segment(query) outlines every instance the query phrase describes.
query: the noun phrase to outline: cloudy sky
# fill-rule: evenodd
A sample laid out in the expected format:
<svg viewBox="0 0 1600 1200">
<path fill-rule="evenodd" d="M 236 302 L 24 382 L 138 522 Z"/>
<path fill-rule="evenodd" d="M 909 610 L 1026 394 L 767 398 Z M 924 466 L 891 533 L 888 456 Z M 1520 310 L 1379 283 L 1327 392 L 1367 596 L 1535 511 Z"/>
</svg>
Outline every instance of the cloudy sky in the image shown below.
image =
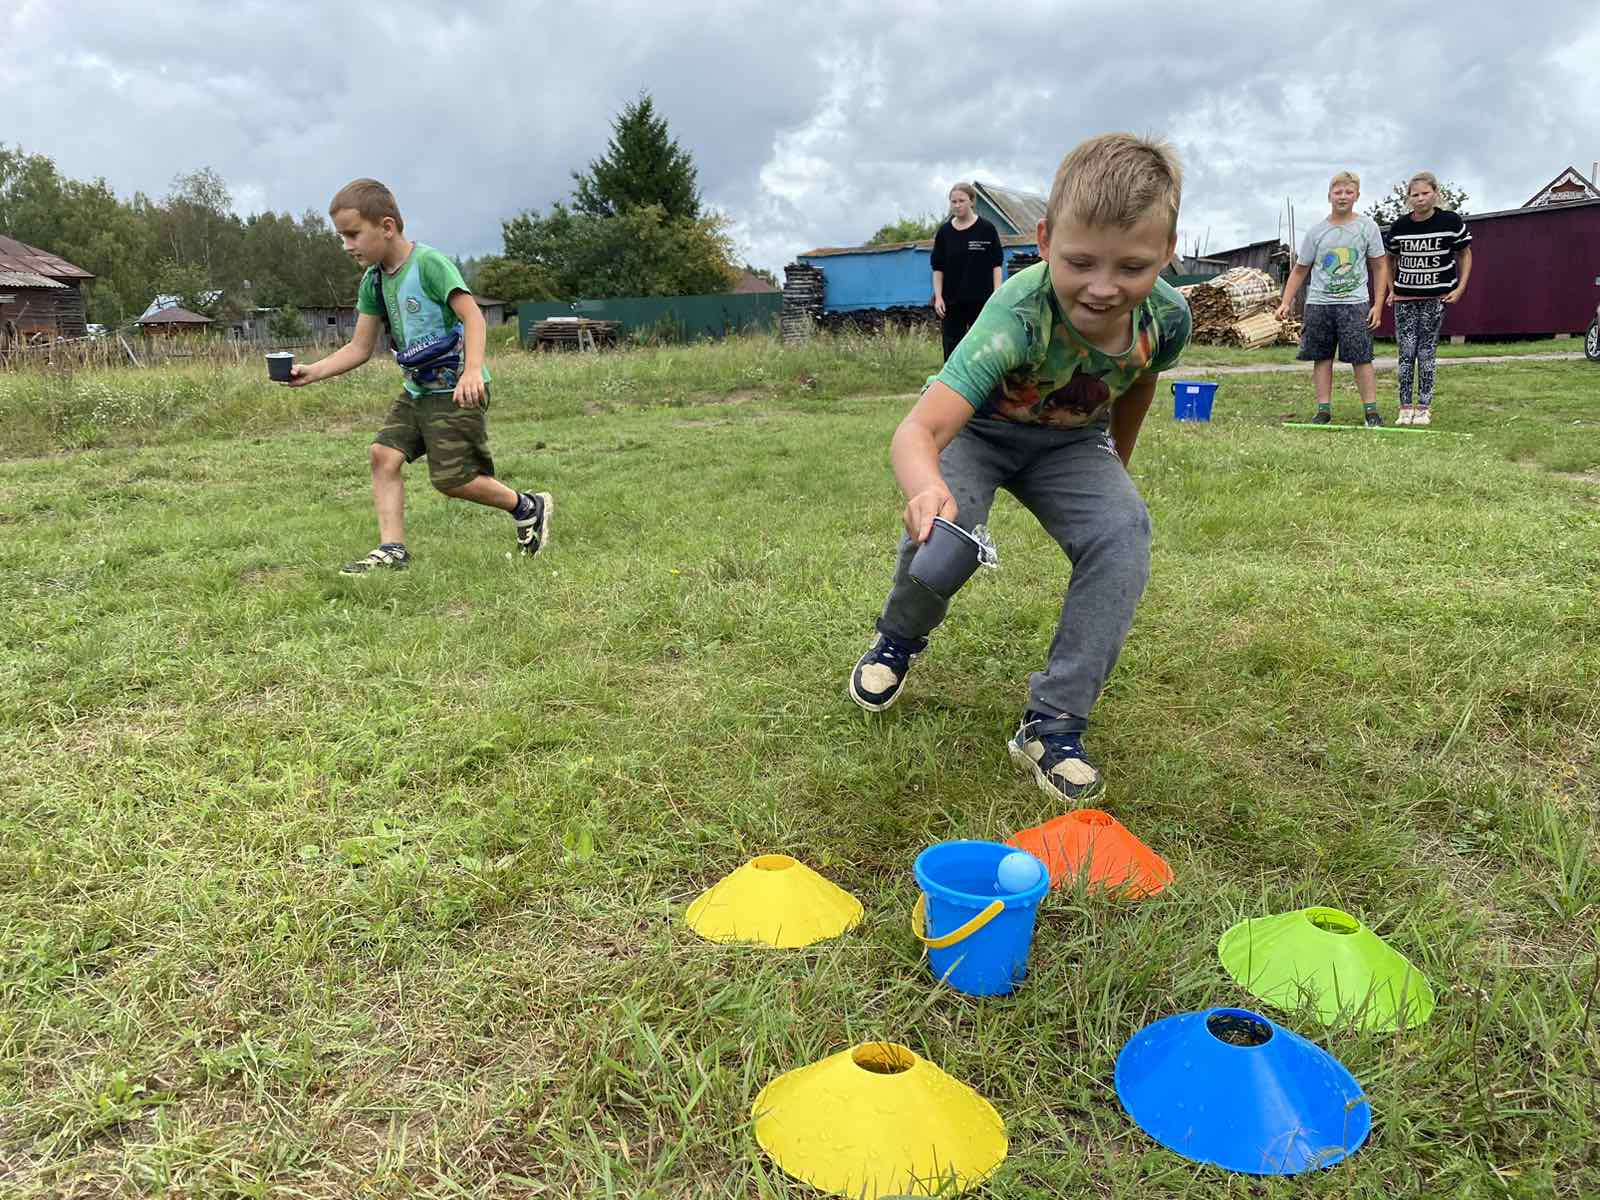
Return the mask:
<svg viewBox="0 0 1600 1200">
<path fill-rule="evenodd" d="M 653 0 L 389 3 L 12 0 L 0 7 L 0 140 L 52 157 L 67 175 L 105 178 L 119 194 L 165 194 L 175 174 L 211 165 L 229 182 L 239 211 L 319 209 L 349 177 L 373 174 L 393 186 L 413 235 L 460 255 L 498 252 L 502 219 L 566 196 L 571 174 L 603 151 L 614 112 L 646 89 L 697 163 L 705 201 L 727 214 L 742 253 L 775 270 L 810 246 L 855 244 L 896 216 L 942 210 L 948 183 L 965 177 L 1043 192 L 1061 155 L 1083 136 L 1118 128 L 1166 135 L 1187 164 L 1180 248 L 1221 248 L 1275 235 L 1288 197 L 1302 227 L 1323 209 L 1327 175 L 1344 166 L 1361 173 L 1368 201 L 1422 167 L 1464 187 L 1476 212 L 1518 205 L 1569 163 L 1587 174 L 1600 151 L 1600 7 L 1594 0 L 1268 3 L 963 3 L 708 3 Z"/>
</svg>

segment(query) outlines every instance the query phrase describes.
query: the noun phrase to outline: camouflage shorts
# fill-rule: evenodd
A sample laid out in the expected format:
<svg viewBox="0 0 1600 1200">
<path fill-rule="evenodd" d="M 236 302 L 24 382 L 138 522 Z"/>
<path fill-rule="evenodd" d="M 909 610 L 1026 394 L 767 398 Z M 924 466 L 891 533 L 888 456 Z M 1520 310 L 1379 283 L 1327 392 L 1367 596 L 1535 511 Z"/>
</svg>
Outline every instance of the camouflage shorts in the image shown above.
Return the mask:
<svg viewBox="0 0 1600 1200">
<path fill-rule="evenodd" d="M 426 454 L 431 485 L 440 490 L 461 486 L 481 475 L 494 476 L 494 467 L 488 446 L 487 411 L 490 395 L 486 384 L 481 407 L 468 409 L 457 406 L 451 393 L 428 394 L 417 398 L 403 391 L 373 441 L 403 453 L 407 464 Z"/>
</svg>

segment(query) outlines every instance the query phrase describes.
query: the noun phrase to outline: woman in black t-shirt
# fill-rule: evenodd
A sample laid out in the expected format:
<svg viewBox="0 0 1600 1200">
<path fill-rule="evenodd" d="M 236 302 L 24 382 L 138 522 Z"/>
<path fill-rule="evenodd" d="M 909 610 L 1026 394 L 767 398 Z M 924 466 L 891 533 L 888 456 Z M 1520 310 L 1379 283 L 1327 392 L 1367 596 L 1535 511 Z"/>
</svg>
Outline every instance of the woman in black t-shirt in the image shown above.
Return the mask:
<svg viewBox="0 0 1600 1200">
<path fill-rule="evenodd" d="M 973 211 L 976 197 L 974 186 L 964 182 L 955 184 L 949 194 L 951 217 L 936 232 L 931 258 L 934 309 L 942 321 L 944 355 L 947 359 L 973 324 L 987 299 L 1000 284 L 1004 254 L 996 227 Z"/>
</svg>

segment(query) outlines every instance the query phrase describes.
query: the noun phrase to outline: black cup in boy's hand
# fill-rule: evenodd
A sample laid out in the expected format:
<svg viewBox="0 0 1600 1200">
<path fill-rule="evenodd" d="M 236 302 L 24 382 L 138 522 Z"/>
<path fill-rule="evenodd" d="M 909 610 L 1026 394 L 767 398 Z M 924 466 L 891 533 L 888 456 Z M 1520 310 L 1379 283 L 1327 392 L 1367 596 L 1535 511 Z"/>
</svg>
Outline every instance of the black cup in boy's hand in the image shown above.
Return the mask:
<svg viewBox="0 0 1600 1200">
<path fill-rule="evenodd" d="M 294 355 L 290 352 L 270 352 L 266 355 L 269 377 L 272 381 L 284 383 L 289 382 L 293 376 L 294 364 Z"/>
</svg>

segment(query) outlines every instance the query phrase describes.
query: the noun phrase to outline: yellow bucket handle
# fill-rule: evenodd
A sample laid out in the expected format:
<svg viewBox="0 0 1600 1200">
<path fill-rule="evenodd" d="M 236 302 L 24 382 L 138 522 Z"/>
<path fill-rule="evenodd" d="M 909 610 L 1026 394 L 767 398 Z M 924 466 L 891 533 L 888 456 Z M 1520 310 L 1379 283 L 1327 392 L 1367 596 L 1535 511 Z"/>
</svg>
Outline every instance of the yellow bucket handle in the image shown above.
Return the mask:
<svg viewBox="0 0 1600 1200">
<path fill-rule="evenodd" d="M 926 921 L 926 893 L 919 895 L 913 914 L 913 932 L 926 948 L 948 948 L 980 930 L 1005 909 L 1004 899 L 997 898 L 968 921 L 945 935 L 935 938 L 925 937 Z"/>
</svg>

